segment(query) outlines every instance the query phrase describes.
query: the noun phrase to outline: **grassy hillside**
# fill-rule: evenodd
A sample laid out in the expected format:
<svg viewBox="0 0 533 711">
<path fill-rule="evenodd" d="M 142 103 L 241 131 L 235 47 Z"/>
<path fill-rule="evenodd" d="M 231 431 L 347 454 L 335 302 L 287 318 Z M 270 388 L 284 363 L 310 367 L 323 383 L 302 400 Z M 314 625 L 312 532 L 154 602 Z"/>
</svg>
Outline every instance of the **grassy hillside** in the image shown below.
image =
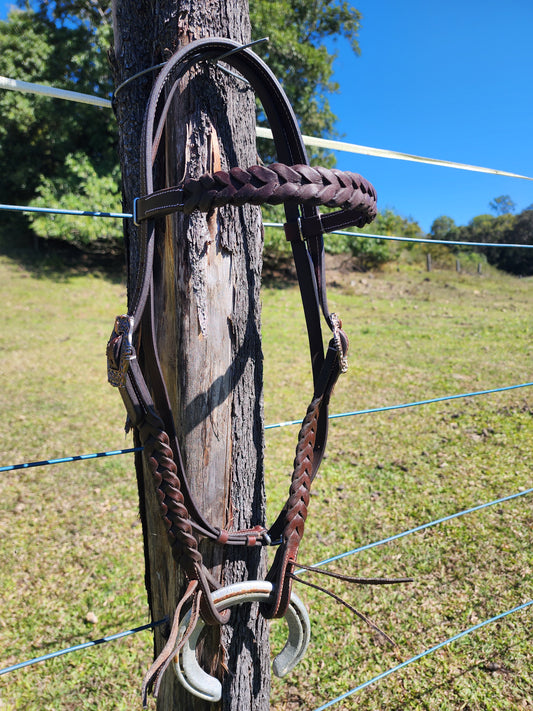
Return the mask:
<svg viewBox="0 0 533 711">
<path fill-rule="evenodd" d="M 313 630 L 311 648 L 299 668 L 285 680 L 273 679 L 272 708 L 276 711 L 314 708 L 377 674 L 472 625 L 530 599 L 533 580 L 530 535 L 533 513 L 531 497 L 525 496 L 343 559 L 328 568 L 357 576 L 412 576 L 415 582 L 401 587 L 353 587 L 308 575 L 308 579 L 328 586 L 378 623 L 397 643 L 396 649 L 330 598 L 296 583 L 296 590 L 309 606 Z M 148 620 L 143 579 L 143 556 L 132 458 L 127 456 L 0 473 L 1 667 L 142 624 Z M 532 395 L 529 388 L 514 391 L 332 421 L 327 456 L 315 485 L 300 560 L 308 564 L 531 486 Z M 331 412 L 358 410 L 531 381 L 533 289 L 531 279 L 517 279 L 486 270 L 483 275 L 433 271 L 406 265 L 376 274 L 330 273 L 330 306 L 340 314 L 351 341 L 350 368 L 337 385 Z M 116 314 L 123 311 L 126 300 L 122 279 L 88 270 L 55 268 L 53 263 L 0 257 L 0 296 L 3 306 L 0 367 L 0 465 L 131 446 L 131 438 L 124 439 L 122 403 L 106 381 L 105 345 Z M 336 705 L 336 709 L 533 709 L 531 614 L 524 611 L 488 627 Z M 140 708 L 139 683 L 152 655 L 149 631 L 119 641 L 78 652 L 0 677 L 0 709 L 109 710 Z M 266 423 L 302 418 L 310 395 L 306 336 L 296 287 L 272 284 L 263 291 Z M 286 495 L 298 427 L 267 431 L 266 479 L 270 519 Z M 284 624 L 273 624 L 273 648 L 283 644 Z"/>
</svg>

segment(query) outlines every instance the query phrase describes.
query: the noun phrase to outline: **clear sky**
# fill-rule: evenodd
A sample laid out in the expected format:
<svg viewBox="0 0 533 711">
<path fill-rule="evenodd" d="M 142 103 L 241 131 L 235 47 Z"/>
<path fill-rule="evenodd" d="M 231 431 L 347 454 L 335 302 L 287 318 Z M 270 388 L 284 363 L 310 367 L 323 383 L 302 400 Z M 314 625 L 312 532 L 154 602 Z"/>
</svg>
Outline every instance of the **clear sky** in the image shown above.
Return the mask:
<svg viewBox="0 0 533 711">
<path fill-rule="evenodd" d="M 448 0 L 444 2 L 415 0 L 350 0 L 364 14 L 359 39 L 362 55 L 357 58 L 343 40 L 333 43 L 339 54 L 335 62 L 335 78 L 341 89 L 331 100 L 332 108 L 339 118 L 338 129 L 344 140 L 359 144 L 498 169 L 533 176 L 533 0 Z M 337 167 L 359 172 L 372 181 L 377 189 L 379 208 L 390 207 L 406 217 L 413 217 L 427 232 L 436 216 L 449 215 L 459 224 L 465 224 L 476 215 L 490 212 L 489 201 L 500 195 L 510 195 L 520 211 L 533 203 L 533 182 L 338 152 Z M 0 17 L 5 17 L 10 3 L 0 0 Z"/>
<path fill-rule="evenodd" d="M 361 56 L 356 58 L 343 41 L 338 43 L 335 78 L 341 91 L 330 101 L 335 114 L 339 116 L 338 131 L 350 142 L 430 157 L 495 168 L 533 177 L 533 0 L 448 0 L 442 3 L 422 0 L 352 0 L 363 16 L 359 37 Z M 476 215 L 490 212 L 489 201 L 500 195 L 510 195 L 520 211 L 533 203 L 533 182 L 337 152 L 338 167 L 361 173 L 375 184 L 380 208 L 389 207 L 407 217 L 414 217 L 427 232 L 436 216 L 449 215 L 459 224 L 465 224 Z"/>
</svg>

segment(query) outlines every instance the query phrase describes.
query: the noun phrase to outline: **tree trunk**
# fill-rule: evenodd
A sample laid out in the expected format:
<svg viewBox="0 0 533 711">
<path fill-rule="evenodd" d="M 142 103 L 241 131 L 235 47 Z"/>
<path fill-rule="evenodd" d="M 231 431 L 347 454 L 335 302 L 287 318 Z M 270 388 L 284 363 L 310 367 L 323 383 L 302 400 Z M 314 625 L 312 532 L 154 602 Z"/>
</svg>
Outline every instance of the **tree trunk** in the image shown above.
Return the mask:
<svg viewBox="0 0 533 711">
<path fill-rule="evenodd" d="M 200 507 L 213 524 L 225 528 L 245 528 L 264 522 L 262 374 L 259 296 L 262 246 L 259 209 L 248 206 L 215 210 L 212 214 L 172 215 L 158 234 L 154 267 L 155 325 L 162 367 L 172 404 L 190 488 Z M 185 79 L 170 114 L 166 139 L 167 185 L 174 185 L 185 175 L 197 176 L 206 171 L 238 165 L 245 167 L 256 162 L 254 94 L 247 84 L 211 65 L 196 68 Z M 245 44 L 250 36 L 247 0 L 176 0 L 143 1 L 114 0 L 115 45 L 112 60 L 117 85 L 138 72 L 166 60 L 180 46 L 200 37 L 224 36 Z M 267 625 L 255 608 L 234 608 L 230 623 L 223 628 L 221 640 L 216 627 L 207 635 L 203 651 L 204 667 L 223 679 L 223 699 L 217 707 L 225 711 L 265 711 L 269 706 L 269 651 Z M 172 558 L 150 475 L 139 456 L 136 463 L 145 546 L 147 592 L 153 621 L 172 615 L 182 592 L 183 579 Z M 142 119 L 155 73 L 136 78 L 118 93 L 115 104 L 119 128 L 125 210 L 131 211 L 133 198 L 139 194 L 139 154 Z M 200 547 L 206 564 L 223 584 L 264 577 L 265 552 L 244 548 L 226 549 L 203 542 Z M 213 704 L 195 699 L 181 688 L 172 670 L 165 675 L 158 699 L 157 709 L 213 710 Z M 135 227 L 130 221 L 125 228 L 128 265 L 128 290 L 131 295 L 138 257 Z M 165 628 L 155 630 L 155 655 L 165 644 Z"/>
</svg>

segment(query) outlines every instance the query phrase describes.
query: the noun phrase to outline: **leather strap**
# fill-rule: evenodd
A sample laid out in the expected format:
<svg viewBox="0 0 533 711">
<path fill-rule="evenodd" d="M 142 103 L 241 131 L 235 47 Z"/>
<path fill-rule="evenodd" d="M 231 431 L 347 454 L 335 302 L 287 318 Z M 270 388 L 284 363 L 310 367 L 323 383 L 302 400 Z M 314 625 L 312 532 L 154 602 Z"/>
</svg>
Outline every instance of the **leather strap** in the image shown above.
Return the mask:
<svg viewBox="0 0 533 711">
<path fill-rule="evenodd" d="M 188 214 L 195 210 L 207 212 L 215 208 L 230 205 L 240 206 L 246 203 L 257 205 L 268 204 L 274 205 L 286 203 L 323 205 L 344 210 L 344 215 L 330 215 L 324 224 L 331 224 L 330 231 L 344 225 L 365 224 L 375 216 L 375 195 L 372 185 L 358 174 L 304 165 L 289 166 L 275 162 L 269 166 L 255 165 L 245 170 L 233 167 L 229 172 L 219 171 L 212 174 L 205 174 L 198 179 L 187 178 L 178 186 L 159 190 L 135 200 L 134 219 L 137 224 L 141 221 L 170 214 L 178 210 Z M 317 234 L 326 231 L 320 224 L 315 230 Z M 320 218 L 318 214 L 310 219 Z"/>
<path fill-rule="evenodd" d="M 356 174 L 310 167 L 296 118 L 283 89 L 265 63 L 249 50 L 228 39 L 206 39 L 193 42 L 174 54 L 159 75 L 153 87 L 144 121 L 141 154 L 141 197 L 135 201 L 135 220 L 139 225 L 140 260 L 127 316 L 118 317 L 108 347 L 109 380 L 120 389 L 130 424 L 137 429 L 154 480 L 174 556 L 202 595 L 201 615 L 211 625 L 225 621 L 210 602 L 209 590 L 217 585 L 203 566 L 196 536 L 205 536 L 224 545 L 266 545 L 274 539 L 280 545 L 267 578 L 276 584 L 275 601 L 260 607 L 266 617 L 283 617 L 290 599 L 293 569 L 304 530 L 311 484 L 318 470 L 326 446 L 329 398 L 339 374 L 345 369 L 348 342 L 339 319 L 328 311 L 325 284 L 323 233 L 350 225 L 363 226 L 376 215 L 376 194 L 371 184 Z M 226 532 L 213 527 L 202 515 L 189 489 L 175 430 L 172 410 L 161 370 L 153 326 L 153 301 L 152 272 L 157 218 L 175 211 L 209 210 L 224 204 L 240 205 L 245 202 L 285 204 L 286 234 L 291 243 L 308 333 L 313 379 L 313 396 L 299 434 L 291 486 L 287 502 L 269 531 L 260 525 L 249 531 Z M 179 78 L 197 62 L 216 61 L 223 54 L 224 61 L 243 75 L 257 92 L 272 130 L 279 163 L 205 175 L 198 180 L 186 179 L 181 185 L 154 189 L 153 168 L 168 112 Z M 150 389 L 135 357 L 142 329 L 144 361 L 150 364 Z M 333 335 L 324 354 L 320 312 Z M 341 208 L 338 212 L 320 215 L 317 205 Z M 162 109 L 160 100 L 166 88 L 166 98 Z"/>
</svg>

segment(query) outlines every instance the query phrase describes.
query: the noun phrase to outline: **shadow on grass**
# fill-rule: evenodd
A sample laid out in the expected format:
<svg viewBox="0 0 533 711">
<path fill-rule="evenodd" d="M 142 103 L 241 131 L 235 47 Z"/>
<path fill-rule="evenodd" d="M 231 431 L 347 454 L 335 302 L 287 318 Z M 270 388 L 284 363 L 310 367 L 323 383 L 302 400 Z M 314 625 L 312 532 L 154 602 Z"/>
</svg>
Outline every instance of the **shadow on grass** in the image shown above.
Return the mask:
<svg viewBox="0 0 533 711">
<path fill-rule="evenodd" d="M 269 288 L 278 289 L 290 288 L 298 283 L 295 267 L 291 257 L 283 258 L 272 258 L 265 254 L 263 255 L 262 286 Z"/>
<path fill-rule="evenodd" d="M 76 247 L 57 240 L 39 240 L 29 227 L 23 215 L 2 216 L 0 224 L 0 255 L 7 257 L 38 278 L 47 278 L 56 281 L 62 281 L 89 273 L 98 274 L 115 283 L 123 283 L 126 278 L 125 256 L 123 250 L 110 254 L 85 252 Z"/>
<path fill-rule="evenodd" d="M 120 249 L 113 253 L 84 251 L 63 241 L 39 239 L 31 229 L 24 215 L 7 213 L 0 216 L 0 254 L 7 257 L 38 278 L 45 278 L 61 281 L 91 273 L 100 275 L 114 283 L 122 283 L 126 281 L 126 260 L 124 250 Z M 270 255 L 266 253 L 263 257 L 262 286 L 273 289 L 286 289 L 297 285 L 298 281 L 292 255 Z M 338 254 L 332 268 L 344 271 L 361 271 L 354 264 L 354 260 Z M 344 260 L 342 264 L 337 263 L 340 257 Z"/>
</svg>

